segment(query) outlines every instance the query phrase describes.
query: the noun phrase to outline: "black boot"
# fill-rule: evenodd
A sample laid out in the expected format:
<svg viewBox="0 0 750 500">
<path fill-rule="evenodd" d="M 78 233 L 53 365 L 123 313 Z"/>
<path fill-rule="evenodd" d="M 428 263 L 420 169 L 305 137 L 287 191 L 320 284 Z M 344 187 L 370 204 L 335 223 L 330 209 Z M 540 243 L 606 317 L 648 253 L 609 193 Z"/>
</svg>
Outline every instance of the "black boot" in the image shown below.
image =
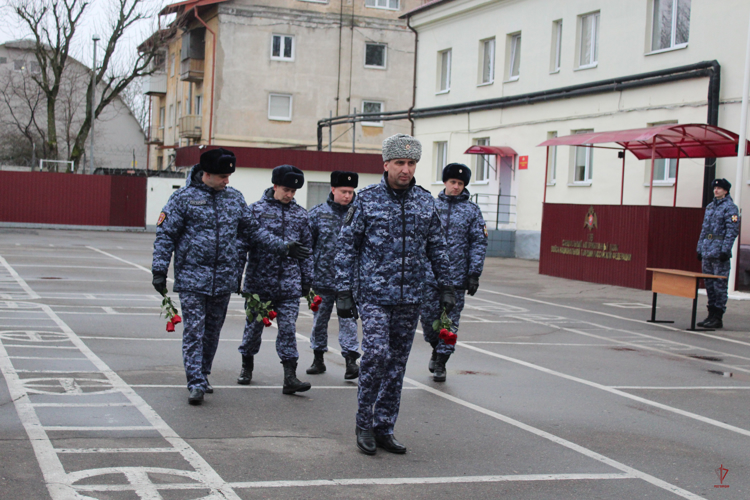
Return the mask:
<svg viewBox="0 0 750 500">
<path fill-rule="evenodd" d="M 205 393 L 209 394 L 213 394 L 214 391 L 212 386 L 208 380 L 207 376 L 206 378 L 206 382 L 207 386 L 205 392 Z"/>
<path fill-rule="evenodd" d="M 306 382 L 302 382 L 296 377 L 297 359 L 292 359 L 290 360 L 282 361 L 284 369 L 283 394 L 293 394 L 297 392 L 305 392 L 311 388 L 311 384 Z"/>
<path fill-rule="evenodd" d="M 306 371 L 307 374 L 321 374 L 326 372 L 326 367 L 324 363 L 324 351 L 320 350 L 314 350 L 314 359 L 312 364 Z"/>
<path fill-rule="evenodd" d="M 360 429 L 357 425 L 356 430 L 356 438 L 357 447 L 364 453 L 368 455 L 376 455 L 376 445 L 375 438 L 373 432 L 369 428 L 368 430 Z"/>
<path fill-rule="evenodd" d="M 391 453 L 402 454 L 406 453 L 406 447 L 395 439 L 394 436 L 389 434 L 390 435 L 375 436 L 375 441 L 377 446 Z"/>
<path fill-rule="evenodd" d="M 251 355 L 246 356 L 242 355 L 242 369 L 240 374 L 236 382 L 241 385 L 249 385 L 252 379 L 252 374 L 254 366 L 254 357 Z"/>
<path fill-rule="evenodd" d="M 429 343 L 431 344 L 433 350 L 432 351 L 431 357 L 428 365 L 428 369 L 430 373 L 434 373 L 435 369 L 435 363 L 437 355 L 436 350 L 437 347 L 439 342 L 438 341 L 434 341 Z"/>
<path fill-rule="evenodd" d="M 199 388 L 193 388 L 190 392 L 189 397 L 189 401 L 188 399 L 190 405 L 201 405 L 204 399 L 204 391 Z"/>
<path fill-rule="evenodd" d="M 350 352 L 345 355 L 346 369 L 344 376 L 345 380 L 349 380 L 356 379 L 359 373 L 359 367 L 355 361 L 360 357 L 359 353 L 355 352 Z"/>
<path fill-rule="evenodd" d="M 714 317 L 710 320 L 705 322 L 703 326 L 706 328 L 717 329 L 723 328 L 723 317 L 724 311 L 723 311 L 715 307 L 715 313 Z"/>
<path fill-rule="evenodd" d="M 702 321 L 697 323 L 698 328 L 699 327 L 705 327 L 707 323 L 711 321 L 714 317 L 716 313 L 716 311 L 714 307 L 710 306 L 707 307 L 708 311 L 708 316 Z"/>
<path fill-rule="evenodd" d="M 446 368 L 446 364 L 451 354 L 437 354 L 436 356 L 435 367 L 433 375 L 433 380 L 436 382 L 445 382 L 447 374 Z"/>
</svg>

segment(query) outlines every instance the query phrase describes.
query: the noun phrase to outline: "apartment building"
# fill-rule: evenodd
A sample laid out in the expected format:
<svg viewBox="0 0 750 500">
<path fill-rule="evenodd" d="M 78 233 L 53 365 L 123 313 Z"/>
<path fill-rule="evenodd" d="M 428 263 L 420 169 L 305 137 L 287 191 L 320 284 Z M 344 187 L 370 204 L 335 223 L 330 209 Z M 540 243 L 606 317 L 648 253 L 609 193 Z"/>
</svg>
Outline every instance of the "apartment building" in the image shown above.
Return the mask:
<svg viewBox="0 0 750 500">
<path fill-rule="evenodd" d="M 545 173 L 546 150 L 536 146 L 551 137 L 587 132 L 638 128 L 667 123 L 710 123 L 739 133 L 743 74 L 750 2 L 738 0 L 631 0 L 435 0 L 404 14 L 418 34 L 415 134 L 423 143 L 425 153 L 417 171 L 417 182 L 437 193 L 443 187 L 439 175 L 445 163 L 459 161 L 470 165 L 474 173 L 470 188 L 492 225 L 503 234 L 504 254 L 536 259 L 539 255 L 542 203 L 546 179 L 548 203 L 620 204 L 622 160 L 614 150 L 567 147 L 551 148 L 548 169 Z M 685 159 L 680 161 L 677 206 L 702 206 L 706 160 Z M 651 161 L 639 161 L 628 152 L 625 159 L 624 205 L 648 205 Z M 654 172 L 653 204 L 673 206 L 676 166 L 673 160 L 658 160 Z M 708 160 L 709 175 L 735 180 L 736 158 Z M 732 187 L 733 193 L 743 189 L 743 205 L 748 207 L 748 167 L 746 162 L 742 186 Z M 500 155 L 464 154 L 472 146 L 489 146 Z M 744 222 L 742 243 L 750 245 L 750 227 Z"/>
</svg>

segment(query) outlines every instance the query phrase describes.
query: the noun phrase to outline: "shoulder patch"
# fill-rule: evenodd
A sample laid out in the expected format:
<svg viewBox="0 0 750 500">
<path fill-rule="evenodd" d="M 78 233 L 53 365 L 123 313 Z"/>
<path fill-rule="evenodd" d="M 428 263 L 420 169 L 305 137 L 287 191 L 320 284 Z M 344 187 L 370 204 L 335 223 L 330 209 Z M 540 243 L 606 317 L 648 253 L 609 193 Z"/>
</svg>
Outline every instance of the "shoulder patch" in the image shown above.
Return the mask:
<svg viewBox="0 0 750 500">
<path fill-rule="evenodd" d="M 351 222 L 356 211 L 356 206 L 352 205 L 347 212 L 347 214 L 344 221 L 344 225 L 349 225 Z"/>
<path fill-rule="evenodd" d="M 488 238 L 488 232 L 486 224 L 484 225 L 483 226 L 483 230 L 485 238 Z"/>
<path fill-rule="evenodd" d="M 731 221 L 734 223 L 738 222 L 738 216 L 736 215 L 732 215 L 731 217 Z"/>
<path fill-rule="evenodd" d="M 162 211 L 159 215 L 156 225 L 159 226 L 166 220 L 167 215 L 166 213 Z"/>
</svg>

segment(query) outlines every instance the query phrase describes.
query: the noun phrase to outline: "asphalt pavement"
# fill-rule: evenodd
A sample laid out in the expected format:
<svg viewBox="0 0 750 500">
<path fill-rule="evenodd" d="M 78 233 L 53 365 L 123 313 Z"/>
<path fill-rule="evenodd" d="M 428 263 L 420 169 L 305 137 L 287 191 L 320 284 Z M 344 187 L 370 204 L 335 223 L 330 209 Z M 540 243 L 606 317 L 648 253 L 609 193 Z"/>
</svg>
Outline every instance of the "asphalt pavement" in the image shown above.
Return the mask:
<svg viewBox="0 0 750 500">
<path fill-rule="evenodd" d="M 313 357 L 308 342 L 313 316 L 302 300 L 298 324 L 299 378 L 313 383 L 311 391 L 293 396 L 281 395 L 283 372 L 274 348 L 275 326 L 266 329 L 250 387 L 235 384 L 242 360 L 237 350 L 245 321 L 240 297 L 233 296 L 210 380 L 215 390 L 200 407 L 188 406 L 181 352 L 181 324 L 174 333 L 166 332 L 159 297 L 149 283 L 153 233 L 0 229 L 0 449 L 0 497 L 5 500 L 89 498 L 104 499 L 415 499 L 749 499 L 750 487 L 750 301 L 729 301 L 724 330 L 689 333 L 691 301 L 683 298 L 659 296 L 658 318 L 675 320 L 674 324 L 649 324 L 651 292 L 540 276 L 535 261 L 488 258 L 477 295 L 466 300 L 456 353 L 450 358 L 446 383 L 434 383 L 426 369 L 431 349 L 418 332 L 408 365 L 395 436 L 409 448 L 405 455 L 364 456 L 355 446 L 356 381 L 344 381 L 344 360 L 338 351 L 336 320 L 330 323 L 326 374 L 313 376 L 304 374 Z M 700 297 L 699 316 L 705 317 L 705 296 Z"/>
</svg>

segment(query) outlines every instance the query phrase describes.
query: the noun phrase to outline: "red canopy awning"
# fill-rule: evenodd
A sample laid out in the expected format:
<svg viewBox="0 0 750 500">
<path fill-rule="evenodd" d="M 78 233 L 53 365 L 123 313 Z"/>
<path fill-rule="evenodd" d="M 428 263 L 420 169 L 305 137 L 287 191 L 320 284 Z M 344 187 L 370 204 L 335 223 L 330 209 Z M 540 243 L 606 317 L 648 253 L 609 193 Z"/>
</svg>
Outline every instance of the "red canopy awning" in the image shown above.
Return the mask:
<svg viewBox="0 0 750 500">
<path fill-rule="evenodd" d="M 517 152 L 511 148 L 506 146 L 493 146 L 477 145 L 473 145 L 464 152 L 464 154 L 490 154 L 499 156 L 504 157 L 511 157 L 517 155 Z"/>
<path fill-rule="evenodd" d="M 585 133 L 553 138 L 543 142 L 538 146 L 581 146 L 605 143 L 616 143 L 632 153 L 639 159 L 651 159 L 653 150 L 654 158 L 695 158 L 732 157 L 737 155 L 739 136 L 725 129 L 705 124 L 670 124 L 646 128 L 615 131 Z M 747 149 L 750 154 L 750 141 Z"/>
</svg>

